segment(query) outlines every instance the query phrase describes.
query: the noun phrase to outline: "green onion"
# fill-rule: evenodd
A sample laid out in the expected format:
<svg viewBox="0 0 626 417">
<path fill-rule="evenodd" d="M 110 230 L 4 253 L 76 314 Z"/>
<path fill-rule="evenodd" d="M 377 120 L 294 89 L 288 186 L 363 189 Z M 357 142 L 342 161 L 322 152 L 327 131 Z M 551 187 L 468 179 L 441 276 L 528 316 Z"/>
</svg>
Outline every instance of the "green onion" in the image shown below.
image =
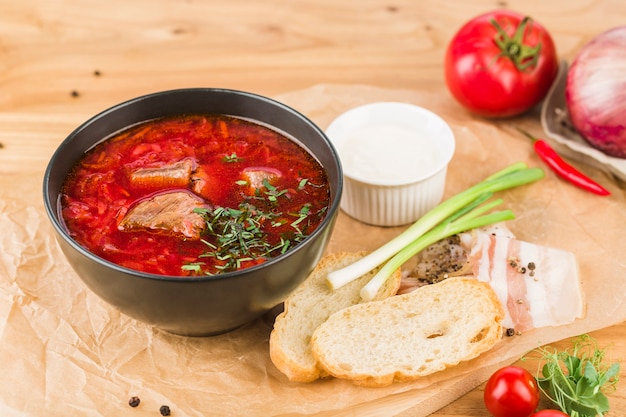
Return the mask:
<svg viewBox="0 0 626 417">
<path fill-rule="evenodd" d="M 509 166 L 485 179 L 481 182 L 446 200 L 420 218 L 401 234 L 365 257 L 341 269 L 328 273 L 327 282 L 331 289 L 337 289 L 387 262 L 383 267 L 362 290 L 361 295 L 366 300 L 370 300 L 392 273 L 414 255 L 428 246 L 444 238 L 469 230 L 514 218 L 513 213 L 509 210 L 487 214 L 483 214 L 501 203 L 502 201 L 486 202 L 492 193 L 531 183 L 544 177 L 542 168 L 529 168 L 521 162 Z"/>
</svg>

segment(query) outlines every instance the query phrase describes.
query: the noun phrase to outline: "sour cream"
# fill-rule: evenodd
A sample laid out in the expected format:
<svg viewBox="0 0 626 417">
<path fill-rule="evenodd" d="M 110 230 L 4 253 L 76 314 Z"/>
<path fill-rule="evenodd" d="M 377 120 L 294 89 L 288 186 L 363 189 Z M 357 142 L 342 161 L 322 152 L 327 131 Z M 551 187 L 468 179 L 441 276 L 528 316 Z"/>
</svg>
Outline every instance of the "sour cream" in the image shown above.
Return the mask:
<svg viewBox="0 0 626 417">
<path fill-rule="evenodd" d="M 344 188 L 341 200 L 341 208 L 348 215 L 367 224 L 378 226 L 398 226 L 412 223 L 439 203 L 444 193 L 448 165 L 454 153 L 455 145 L 454 134 L 446 122 L 436 114 L 424 108 L 407 103 L 395 102 L 375 102 L 350 109 L 340 115 L 328 125 L 326 134 L 337 150 L 343 169 Z"/>
<path fill-rule="evenodd" d="M 396 123 L 388 122 L 380 122 L 362 126 L 345 132 L 343 137 L 338 140 L 338 150 L 345 174 L 357 180 L 375 183 L 405 183 L 418 180 L 433 174 L 441 164 L 441 157 L 440 152 L 433 142 L 437 138 L 429 138 L 423 133 L 411 127 Z"/>
</svg>

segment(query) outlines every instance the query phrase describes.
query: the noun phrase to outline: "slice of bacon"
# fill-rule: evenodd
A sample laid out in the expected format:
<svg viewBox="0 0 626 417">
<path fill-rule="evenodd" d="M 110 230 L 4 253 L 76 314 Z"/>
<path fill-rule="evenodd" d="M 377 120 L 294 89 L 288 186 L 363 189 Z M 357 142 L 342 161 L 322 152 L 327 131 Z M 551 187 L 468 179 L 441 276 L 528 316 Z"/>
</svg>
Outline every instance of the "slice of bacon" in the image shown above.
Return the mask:
<svg viewBox="0 0 626 417">
<path fill-rule="evenodd" d="M 565 250 L 533 244 L 513 238 L 481 233 L 475 233 L 468 262 L 472 265 L 472 275 L 479 280 L 490 284 L 505 308 L 506 314 L 503 325 L 518 332 L 522 332 L 541 327 L 564 325 L 584 316 L 584 298 L 581 286 L 578 265 L 574 254 Z"/>
<path fill-rule="evenodd" d="M 470 275 L 491 285 L 505 309 L 506 313 L 503 325 L 517 332 L 523 332 L 540 327 L 564 325 L 584 316 L 585 312 L 584 296 L 581 285 L 577 260 L 573 253 L 559 249 L 535 244 L 519 240 L 502 224 L 495 228 L 480 229 L 460 234 L 454 244 L 442 241 L 425 250 L 423 254 L 417 256 L 417 264 L 414 269 L 405 275 L 399 293 L 408 292 L 420 286 L 443 279 L 449 276 Z M 441 250 L 450 252 L 455 262 L 441 262 L 437 264 L 436 259 L 445 257 Z M 424 276 L 426 270 L 430 275 Z"/>
</svg>

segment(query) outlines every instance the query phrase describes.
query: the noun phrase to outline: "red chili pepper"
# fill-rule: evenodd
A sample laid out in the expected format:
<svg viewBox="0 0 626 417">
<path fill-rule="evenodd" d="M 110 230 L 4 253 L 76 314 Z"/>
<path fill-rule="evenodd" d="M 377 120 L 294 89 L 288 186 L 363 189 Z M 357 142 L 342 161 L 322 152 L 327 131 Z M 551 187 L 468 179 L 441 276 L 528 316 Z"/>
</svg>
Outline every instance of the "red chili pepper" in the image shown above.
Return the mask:
<svg viewBox="0 0 626 417">
<path fill-rule="evenodd" d="M 582 189 L 598 195 L 607 196 L 611 193 L 593 180 L 582 173 L 562 159 L 560 155 L 546 142 L 533 136 L 522 129 L 516 128 L 521 133 L 533 140 L 535 152 L 557 175 Z"/>
</svg>

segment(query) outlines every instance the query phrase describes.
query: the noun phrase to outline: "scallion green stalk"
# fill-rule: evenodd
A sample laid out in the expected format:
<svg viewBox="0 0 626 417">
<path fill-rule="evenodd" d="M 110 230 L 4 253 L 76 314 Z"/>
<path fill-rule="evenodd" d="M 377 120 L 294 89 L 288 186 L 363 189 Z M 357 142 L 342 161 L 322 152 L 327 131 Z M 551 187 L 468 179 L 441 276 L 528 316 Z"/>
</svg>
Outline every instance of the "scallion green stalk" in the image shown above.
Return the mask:
<svg viewBox="0 0 626 417">
<path fill-rule="evenodd" d="M 407 248 L 392 266 L 385 269 L 387 276 L 380 271 L 376 279 L 381 285 L 400 264 L 398 260 L 404 258 L 409 259 L 408 253 L 414 254 L 431 244 L 447 236 L 509 219 L 513 212 L 506 211 L 485 215 L 481 215 L 493 206 L 485 205 L 481 207 L 481 203 L 493 193 L 531 183 L 543 178 L 544 174 L 543 170 L 539 168 L 528 168 L 525 164 L 520 162 L 509 166 L 464 191 L 449 198 L 423 216 L 401 234 L 361 259 L 341 269 L 328 273 L 327 282 L 331 289 L 338 288 L 369 272 L 387 261 L 395 255 Z M 423 239 L 422 243 L 416 241 L 441 224 L 441 226 Z M 378 284 L 372 284 L 369 288 L 374 288 Z M 431 242 L 424 247 L 424 242 Z M 433 241 L 436 237 L 440 238 Z"/>
<path fill-rule="evenodd" d="M 456 221 L 443 223 L 432 229 L 401 250 L 388 261 L 383 266 L 365 286 L 361 289 L 361 296 L 364 300 L 368 301 L 374 298 L 385 281 L 390 277 L 392 273 L 420 251 L 437 242 L 448 237 L 473 229 L 487 226 L 492 224 L 514 219 L 514 213 L 510 210 L 505 210 L 475 217 L 476 216 L 463 217 Z"/>
</svg>

